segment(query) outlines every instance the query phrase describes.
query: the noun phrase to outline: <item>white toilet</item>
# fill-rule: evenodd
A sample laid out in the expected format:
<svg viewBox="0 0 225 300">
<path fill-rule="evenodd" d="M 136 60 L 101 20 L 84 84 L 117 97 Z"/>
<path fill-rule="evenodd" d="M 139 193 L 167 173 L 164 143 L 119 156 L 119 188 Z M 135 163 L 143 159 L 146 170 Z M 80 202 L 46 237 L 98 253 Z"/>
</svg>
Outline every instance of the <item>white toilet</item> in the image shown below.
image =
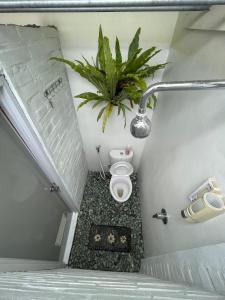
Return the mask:
<svg viewBox="0 0 225 300">
<path fill-rule="evenodd" d="M 129 153 L 125 150 L 119 150 L 115 149 L 117 150 L 111 150 L 109 154 L 110 158 L 111 164 L 110 172 L 112 176 L 110 182 L 110 190 L 111 194 L 116 201 L 120 203 L 122 203 L 126 201 L 130 198 L 132 191 L 132 183 L 130 177 L 130 176 L 133 172 L 133 167 L 131 164 L 133 157 L 133 151 L 129 149 Z"/>
</svg>

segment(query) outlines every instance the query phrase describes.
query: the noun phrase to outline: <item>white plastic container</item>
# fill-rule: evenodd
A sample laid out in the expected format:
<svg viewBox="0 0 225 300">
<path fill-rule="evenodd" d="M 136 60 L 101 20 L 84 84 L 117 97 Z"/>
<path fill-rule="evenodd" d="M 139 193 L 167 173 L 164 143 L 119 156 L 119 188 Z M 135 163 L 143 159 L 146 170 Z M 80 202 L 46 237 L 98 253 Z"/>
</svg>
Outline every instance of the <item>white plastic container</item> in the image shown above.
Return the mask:
<svg viewBox="0 0 225 300">
<path fill-rule="evenodd" d="M 215 191 L 212 190 L 211 192 L 207 192 L 202 195 L 202 197 L 195 199 L 197 200 L 192 201 L 190 205 L 185 209 L 181 212 L 182 215 L 186 220 L 187 221 L 191 223 L 196 222 L 200 222 L 208 220 L 217 216 L 225 212 L 225 199 L 223 194 L 218 192 L 217 190 Z"/>
<path fill-rule="evenodd" d="M 217 192 L 220 192 L 221 190 L 221 184 L 219 184 L 218 179 L 217 179 L 214 177 L 210 177 L 205 181 L 193 192 L 188 197 L 190 201 L 193 201 L 201 197 L 207 192 L 209 192 L 213 190 Z"/>
</svg>

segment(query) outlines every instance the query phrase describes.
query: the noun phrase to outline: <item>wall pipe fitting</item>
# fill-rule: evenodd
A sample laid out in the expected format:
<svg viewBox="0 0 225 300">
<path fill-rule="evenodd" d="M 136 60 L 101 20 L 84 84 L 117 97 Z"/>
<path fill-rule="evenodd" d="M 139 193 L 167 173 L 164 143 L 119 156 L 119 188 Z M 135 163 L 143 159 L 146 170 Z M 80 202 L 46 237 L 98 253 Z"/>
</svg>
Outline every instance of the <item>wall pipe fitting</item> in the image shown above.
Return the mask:
<svg viewBox="0 0 225 300">
<path fill-rule="evenodd" d="M 157 83 L 150 85 L 142 95 L 139 105 L 138 113 L 137 113 L 135 118 L 131 121 L 130 130 L 132 135 L 137 138 L 143 138 L 147 137 L 150 133 L 151 127 L 151 123 L 149 119 L 146 115 L 146 104 L 149 96 L 157 92 L 162 91 L 172 91 L 195 90 L 214 89 L 221 88 L 225 88 L 225 79 L 217 80 L 208 80 L 186 81 L 162 82 Z"/>
</svg>

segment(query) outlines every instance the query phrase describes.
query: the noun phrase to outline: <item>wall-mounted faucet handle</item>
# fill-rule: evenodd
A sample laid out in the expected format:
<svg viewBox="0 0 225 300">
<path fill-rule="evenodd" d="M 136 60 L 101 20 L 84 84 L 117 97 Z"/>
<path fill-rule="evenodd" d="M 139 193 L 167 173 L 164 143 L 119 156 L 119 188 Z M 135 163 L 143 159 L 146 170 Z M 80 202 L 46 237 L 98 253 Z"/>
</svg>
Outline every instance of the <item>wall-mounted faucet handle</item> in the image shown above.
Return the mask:
<svg viewBox="0 0 225 300">
<path fill-rule="evenodd" d="M 152 217 L 157 219 L 162 220 L 165 225 L 168 223 L 168 216 L 166 210 L 163 208 L 162 208 L 160 213 L 155 213 Z"/>
</svg>

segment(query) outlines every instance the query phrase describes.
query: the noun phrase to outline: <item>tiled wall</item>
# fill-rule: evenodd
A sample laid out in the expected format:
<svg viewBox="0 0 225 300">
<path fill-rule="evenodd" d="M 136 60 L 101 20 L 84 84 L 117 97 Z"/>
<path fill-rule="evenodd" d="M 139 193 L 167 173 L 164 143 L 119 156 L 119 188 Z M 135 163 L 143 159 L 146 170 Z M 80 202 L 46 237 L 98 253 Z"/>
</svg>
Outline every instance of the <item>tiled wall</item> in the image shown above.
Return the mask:
<svg viewBox="0 0 225 300">
<path fill-rule="evenodd" d="M 57 270 L 44 271 L 36 272 L 0 273 L 0 299 L 21 299 L 26 300 L 30 299 L 43 300 L 57 299 L 64 300 L 113 300 L 118 299 L 129 300 L 133 299 L 142 300 L 153 299 L 157 300 L 190 299 L 190 300 L 197 299 L 202 300 L 206 299 L 210 300 L 223 299 L 225 297 L 205 292 L 192 288 L 160 280 L 147 276 L 136 273 L 137 274 L 92 271 L 71 269 L 59 269 Z"/>
<path fill-rule="evenodd" d="M 54 166 L 63 182 L 67 191 L 74 202 L 76 207 L 79 207 L 81 201 L 87 173 L 86 161 L 84 156 L 83 147 L 69 85 L 64 65 L 53 61 L 49 61 L 49 57 L 62 55 L 57 29 L 48 27 L 28 27 L 9 25 L 0 25 L 0 63 L 4 73 L 22 103 L 23 107 L 29 115 L 38 131 L 44 145 L 52 159 Z M 53 108 L 44 95 L 44 90 L 60 76 L 62 79 L 62 85 L 51 100 L 53 104 Z"/>
</svg>

